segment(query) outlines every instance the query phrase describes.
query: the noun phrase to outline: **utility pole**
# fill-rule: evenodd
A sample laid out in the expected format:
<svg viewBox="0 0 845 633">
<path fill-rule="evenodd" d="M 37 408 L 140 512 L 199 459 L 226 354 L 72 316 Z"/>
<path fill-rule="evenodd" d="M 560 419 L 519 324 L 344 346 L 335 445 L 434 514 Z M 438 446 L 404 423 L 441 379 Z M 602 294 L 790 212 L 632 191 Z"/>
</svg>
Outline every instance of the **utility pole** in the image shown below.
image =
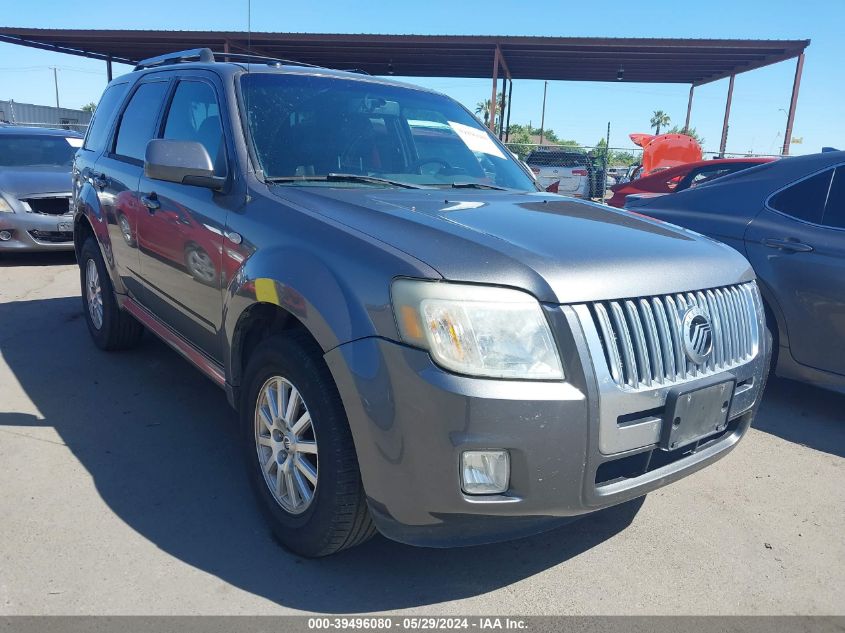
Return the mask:
<svg viewBox="0 0 845 633">
<path fill-rule="evenodd" d="M 541 116 L 540 137 L 540 145 L 543 145 L 544 139 L 544 120 L 546 101 L 547 87 L 548 81 L 544 81 L 544 92 L 542 108 Z"/>
<path fill-rule="evenodd" d="M 60 107 L 59 102 L 58 79 L 57 81 L 57 67 L 52 67 L 54 78 L 55 95 L 56 101 L 56 106 L 57 110 Z"/>
</svg>

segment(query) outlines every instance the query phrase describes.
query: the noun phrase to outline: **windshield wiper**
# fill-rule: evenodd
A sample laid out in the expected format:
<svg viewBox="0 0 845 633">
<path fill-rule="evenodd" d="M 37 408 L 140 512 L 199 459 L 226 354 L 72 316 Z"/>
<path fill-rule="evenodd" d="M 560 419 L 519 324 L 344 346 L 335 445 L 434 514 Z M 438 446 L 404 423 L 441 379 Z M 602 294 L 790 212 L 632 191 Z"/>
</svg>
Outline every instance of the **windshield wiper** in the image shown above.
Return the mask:
<svg viewBox="0 0 845 633">
<path fill-rule="evenodd" d="M 453 182 L 451 185 L 452 188 L 456 188 L 485 189 L 492 190 L 507 191 L 508 189 L 504 187 L 483 183 L 470 182 Z"/>
<path fill-rule="evenodd" d="M 330 173 L 323 176 L 292 176 L 269 178 L 265 180 L 274 183 L 297 182 L 301 181 L 306 182 L 312 181 L 325 182 L 356 182 L 395 186 L 396 187 L 415 189 L 424 188 L 421 186 L 405 182 L 371 176 L 357 174 L 337 173 Z"/>
</svg>

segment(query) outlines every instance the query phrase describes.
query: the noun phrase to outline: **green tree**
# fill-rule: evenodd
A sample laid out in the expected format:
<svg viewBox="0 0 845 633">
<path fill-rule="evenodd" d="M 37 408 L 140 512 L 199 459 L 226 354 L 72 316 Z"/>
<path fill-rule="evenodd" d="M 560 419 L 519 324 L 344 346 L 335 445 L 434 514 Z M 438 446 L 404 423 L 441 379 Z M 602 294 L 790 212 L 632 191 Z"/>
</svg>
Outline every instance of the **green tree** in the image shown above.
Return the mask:
<svg viewBox="0 0 845 633">
<path fill-rule="evenodd" d="M 607 162 L 608 166 L 630 166 L 630 165 L 639 163 L 639 157 L 632 152 L 611 149 L 608 154 Z M 606 145 L 606 139 L 602 138 L 597 142 L 596 147 L 599 152 L 603 152 Z"/>
<path fill-rule="evenodd" d="M 515 123 L 511 123 L 509 130 L 508 141 L 507 146 L 522 159 L 533 149 L 537 146 L 540 129 L 528 125 Z M 580 148 L 580 144 L 574 140 L 559 139 L 553 130 L 545 130 L 543 135 L 544 139 L 544 144 L 550 144 L 559 146 L 563 148 L 571 148 L 575 149 Z"/>
<path fill-rule="evenodd" d="M 668 127 L 671 122 L 671 120 L 668 114 L 661 110 L 656 110 L 658 111 L 654 111 L 653 115 L 650 121 L 650 126 L 656 130 L 655 133 L 656 135 L 660 135 L 660 131 L 662 127 Z"/>
<path fill-rule="evenodd" d="M 475 108 L 475 113 L 480 122 L 481 120 L 485 126 L 489 126 L 490 120 L 490 100 L 478 101 Z M 504 109 L 505 101 L 504 91 L 497 94 L 496 115 L 495 122 L 497 131 L 499 126 Z"/>
<path fill-rule="evenodd" d="M 82 111 L 94 113 L 96 109 L 97 105 L 95 102 L 89 102 L 81 107 Z"/>
<path fill-rule="evenodd" d="M 509 128 L 508 141 L 507 145 L 510 150 L 517 154 L 520 159 L 524 160 L 529 152 L 533 149 L 531 129 L 529 126 L 517 124 L 511 124 Z"/>
<path fill-rule="evenodd" d="M 476 103 L 475 113 L 477 117 L 485 126 L 489 126 L 489 120 L 490 114 L 488 101 L 480 101 Z"/>
<path fill-rule="evenodd" d="M 693 138 L 701 145 L 703 146 L 705 139 L 699 135 L 694 127 L 689 128 L 681 127 L 676 125 L 671 128 L 667 133 L 680 134 L 684 134 Z"/>
</svg>

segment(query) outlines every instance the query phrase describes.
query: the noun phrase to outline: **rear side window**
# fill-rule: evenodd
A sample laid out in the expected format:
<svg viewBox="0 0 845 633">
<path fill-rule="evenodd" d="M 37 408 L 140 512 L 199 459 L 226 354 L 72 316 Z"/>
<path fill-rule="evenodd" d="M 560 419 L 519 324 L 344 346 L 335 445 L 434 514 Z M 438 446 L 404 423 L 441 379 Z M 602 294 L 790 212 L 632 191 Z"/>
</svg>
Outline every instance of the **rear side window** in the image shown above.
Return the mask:
<svg viewBox="0 0 845 633">
<path fill-rule="evenodd" d="M 783 190 L 772 197 L 769 203 L 771 208 L 798 219 L 817 224 L 821 223 L 830 187 L 833 170 L 830 169 L 805 179 Z"/>
<path fill-rule="evenodd" d="M 835 169 L 833 179 L 827 200 L 823 223 L 828 226 L 839 228 L 845 228 L 845 166 L 840 166 Z"/>
<path fill-rule="evenodd" d="M 173 97 L 165 125 L 164 139 L 199 142 L 205 147 L 215 166 L 215 175 L 224 176 L 226 171 L 225 152 L 223 141 L 223 133 L 218 103 L 214 90 L 209 84 L 197 81 L 182 81 L 178 85 Z"/>
<path fill-rule="evenodd" d="M 110 85 L 103 94 L 98 104 L 84 142 L 84 149 L 91 151 L 101 151 L 105 145 L 113 116 L 125 93 L 127 83 Z"/>
<path fill-rule="evenodd" d="M 153 82 L 140 85 L 131 98 L 122 116 L 115 144 L 114 153 L 122 157 L 143 161 L 147 143 L 155 134 L 155 126 L 162 101 L 168 86 L 168 82 Z"/>
</svg>

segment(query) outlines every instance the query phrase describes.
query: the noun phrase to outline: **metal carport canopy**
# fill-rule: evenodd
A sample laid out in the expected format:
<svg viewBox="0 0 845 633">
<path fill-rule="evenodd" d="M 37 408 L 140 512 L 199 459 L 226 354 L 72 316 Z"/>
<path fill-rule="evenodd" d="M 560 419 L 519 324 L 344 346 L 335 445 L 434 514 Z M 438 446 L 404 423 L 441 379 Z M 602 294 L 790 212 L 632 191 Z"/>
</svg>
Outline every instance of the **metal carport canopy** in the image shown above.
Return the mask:
<svg viewBox="0 0 845 633">
<path fill-rule="evenodd" d="M 117 62 L 133 63 L 145 58 L 180 49 L 207 46 L 217 51 L 248 52 L 335 68 L 354 68 L 375 75 L 478 78 L 490 76 L 496 50 L 500 52 L 506 74 L 513 79 L 588 81 L 617 81 L 621 69 L 624 82 L 702 84 L 799 56 L 809 44 L 809 40 L 678 39 L 497 36 L 275 33 L 261 32 L 102 30 L 41 29 L 0 27 L 0 41 Z"/>
<path fill-rule="evenodd" d="M 356 34 L 256 32 L 44 29 L 0 27 L 0 41 L 58 52 L 105 60 L 109 81 L 112 76 L 112 62 L 132 64 L 146 58 L 183 49 L 206 47 L 222 53 L 244 52 L 339 69 L 354 69 L 374 75 L 393 75 L 411 77 L 493 78 L 489 112 L 490 127 L 495 126 L 500 65 L 504 80 L 509 81 L 507 119 L 509 125 L 513 79 L 661 83 L 690 84 L 685 128 L 689 128 L 695 87 L 725 78 L 730 80 L 719 154 L 725 153 L 735 75 L 793 58 L 798 58 L 784 137 L 783 154 L 788 154 L 807 40 L 668 39 L 642 38 L 586 38 L 562 37 Z M 503 136 L 504 114 L 499 120 L 499 136 Z"/>
</svg>

